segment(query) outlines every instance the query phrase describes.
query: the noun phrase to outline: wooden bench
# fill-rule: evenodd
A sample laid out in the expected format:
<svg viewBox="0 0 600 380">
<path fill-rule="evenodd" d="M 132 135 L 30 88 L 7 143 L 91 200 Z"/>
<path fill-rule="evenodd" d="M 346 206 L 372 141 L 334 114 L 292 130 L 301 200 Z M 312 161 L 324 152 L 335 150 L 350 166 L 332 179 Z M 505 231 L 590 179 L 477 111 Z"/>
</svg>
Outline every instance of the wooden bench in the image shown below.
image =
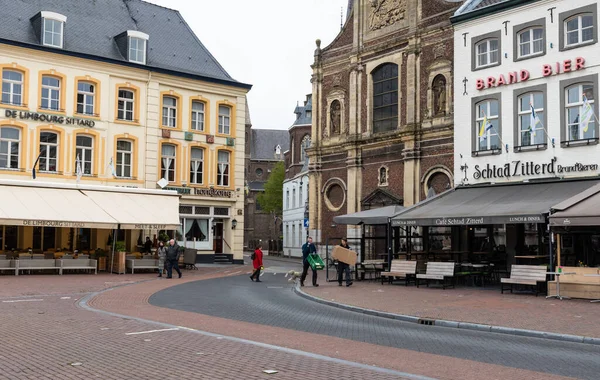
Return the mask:
<svg viewBox="0 0 600 380">
<path fill-rule="evenodd" d="M 513 294 L 513 285 L 521 285 L 534 287 L 536 296 L 539 294 L 539 282 L 545 283 L 547 275 L 547 268 L 544 264 L 540 266 L 536 265 L 511 265 L 510 278 L 501 278 L 501 293 L 503 294 L 504 290 L 508 290 L 503 284 L 510 284 L 510 290 Z"/>
<path fill-rule="evenodd" d="M 384 277 L 387 277 L 390 284 L 392 284 L 395 278 L 403 278 L 405 281 L 405 285 L 408 286 L 410 279 L 415 280 L 416 273 L 416 269 L 417 261 L 395 260 L 391 260 L 391 267 L 389 271 L 382 271 L 380 275 L 381 275 L 381 282 L 383 286 L 384 281 Z"/>
<path fill-rule="evenodd" d="M 18 260 L 12 260 L 0 259 L 0 271 L 13 271 L 16 276 L 18 273 Z"/>
<path fill-rule="evenodd" d="M 61 270 L 60 265 L 56 260 L 52 259 L 20 259 L 18 264 L 17 273 L 25 271 L 38 270 L 55 270 L 59 272 L 59 274 Z"/>
<path fill-rule="evenodd" d="M 66 260 L 57 260 L 58 264 L 60 268 L 59 274 L 62 275 L 65 270 L 94 270 L 95 274 L 97 274 L 97 261 L 93 259 L 70 259 Z"/>
<path fill-rule="evenodd" d="M 374 274 L 377 279 L 377 275 L 382 271 L 378 269 L 377 266 L 385 266 L 385 260 L 364 260 L 363 262 L 357 263 L 356 268 L 357 270 L 357 274 L 360 273 L 360 277 L 363 281 L 366 274 L 369 273 L 369 280 L 373 279 L 371 275 Z"/>
<path fill-rule="evenodd" d="M 451 279 L 451 286 L 454 287 L 454 281 L 453 283 L 455 264 L 454 262 L 427 262 L 426 274 L 416 274 L 416 284 L 418 288 L 421 279 L 425 280 L 428 288 L 430 281 L 441 281 L 444 290 L 448 286 L 447 281 Z"/>
<path fill-rule="evenodd" d="M 133 275 L 135 269 L 158 269 L 158 260 L 152 259 L 128 259 L 130 260 L 126 260 L 126 267 L 127 269 L 131 268 L 131 272 Z"/>
</svg>

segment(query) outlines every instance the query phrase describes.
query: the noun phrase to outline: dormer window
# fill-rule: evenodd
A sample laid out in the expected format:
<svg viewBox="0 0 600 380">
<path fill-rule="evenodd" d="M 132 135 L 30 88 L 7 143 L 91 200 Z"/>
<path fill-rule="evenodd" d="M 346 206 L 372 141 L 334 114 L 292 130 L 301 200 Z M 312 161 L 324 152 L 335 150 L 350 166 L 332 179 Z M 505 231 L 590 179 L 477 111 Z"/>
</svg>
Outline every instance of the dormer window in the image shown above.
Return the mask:
<svg viewBox="0 0 600 380">
<path fill-rule="evenodd" d="M 146 64 L 146 53 L 147 41 L 150 37 L 146 34 L 138 31 L 127 31 L 128 43 L 128 61 L 141 64 Z"/>
<path fill-rule="evenodd" d="M 64 25 L 67 19 L 66 16 L 57 13 L 44 11 L 41 12 L 42 24 L 42 44 L 46 46 L 58 48 L 63 48 L 64 40 Z"/>
</svg>

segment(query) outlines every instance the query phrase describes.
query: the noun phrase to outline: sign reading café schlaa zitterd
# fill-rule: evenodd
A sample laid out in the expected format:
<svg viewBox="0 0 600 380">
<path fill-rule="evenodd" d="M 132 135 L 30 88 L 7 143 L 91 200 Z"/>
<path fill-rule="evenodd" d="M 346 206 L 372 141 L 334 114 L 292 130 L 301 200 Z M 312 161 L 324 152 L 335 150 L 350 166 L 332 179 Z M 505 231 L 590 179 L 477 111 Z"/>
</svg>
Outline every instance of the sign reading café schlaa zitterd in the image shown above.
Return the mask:
<svg viewBox="0 0 600 380">
<path fill-rule="evenodd" d="M 528 70 L 520 70 L 507 73 L 506 75 L 500 74 L 497 76 L 490 76 L 486 78 L 481 78 L 476 80 L 476 89 L 480 90 L 523 82 L 528 81 L 531 75 Z M 574 61 L 569 59 L 551 64 L 543 64 L 541 68 L 542 77 L 546 77 L 581 70 L 585 68 L 585 59 L 581 57 L 577 57 Z"/>
<path fill-rule="evenodd" d="M 93 120 L 81 119 L 72 117 L 68 117 L 57 115 L 53 115 L 27 111 L 5 110 L 5 117 L 9 118 L 25 120 L 30 120 L 56 124 L 75 125 L 87 127 L 92 128 L 95 126 L 95 122 Z"/>
</svg>

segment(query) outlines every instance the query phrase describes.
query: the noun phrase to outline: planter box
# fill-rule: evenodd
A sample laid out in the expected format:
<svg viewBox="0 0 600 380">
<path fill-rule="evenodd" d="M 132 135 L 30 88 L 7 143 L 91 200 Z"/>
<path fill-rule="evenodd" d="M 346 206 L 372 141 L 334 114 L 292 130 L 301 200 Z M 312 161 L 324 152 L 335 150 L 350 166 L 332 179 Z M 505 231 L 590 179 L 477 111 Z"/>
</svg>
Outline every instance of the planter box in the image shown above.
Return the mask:
<svg viewBox="0 0 600 380">
<path fill-rule="evenodd" d="M 112 263 L 112 273 L 120 274 L 124 274 L 126 271 L 126 252 L 115 252 Z"/>
<path fill-rule="evenodd" d="M 107 257 L 97 257 L 98 269 L 98 271 L 105 271 L 107 270 L 106 266 L 107 262 Z"/>
</svg>

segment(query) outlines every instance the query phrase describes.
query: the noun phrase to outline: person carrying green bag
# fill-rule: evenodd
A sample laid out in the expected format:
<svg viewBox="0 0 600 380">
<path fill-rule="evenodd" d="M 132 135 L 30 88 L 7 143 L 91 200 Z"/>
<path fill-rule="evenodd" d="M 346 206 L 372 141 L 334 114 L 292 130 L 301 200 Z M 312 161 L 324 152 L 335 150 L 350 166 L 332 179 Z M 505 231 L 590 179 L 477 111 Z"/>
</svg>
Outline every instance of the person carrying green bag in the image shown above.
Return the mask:
<svg viewBox="0 0 600 380">
<path fill-rule="evenodd" d="M 308 269 L 310 266 L 312 271 L 312 282 L 313 286 L 318 287 L 317 278 L 317 270 L 311 267 L 308 260 L 309 254 L 315 254 L 317 253 L 315 245 L 313 243 L 312 237 L 308 237 L 307 242 L 302 246 L 303 262 L 303 270 L 300 282 L 300 285 L 303 286 L 308 272 Z"/>
</svg>

